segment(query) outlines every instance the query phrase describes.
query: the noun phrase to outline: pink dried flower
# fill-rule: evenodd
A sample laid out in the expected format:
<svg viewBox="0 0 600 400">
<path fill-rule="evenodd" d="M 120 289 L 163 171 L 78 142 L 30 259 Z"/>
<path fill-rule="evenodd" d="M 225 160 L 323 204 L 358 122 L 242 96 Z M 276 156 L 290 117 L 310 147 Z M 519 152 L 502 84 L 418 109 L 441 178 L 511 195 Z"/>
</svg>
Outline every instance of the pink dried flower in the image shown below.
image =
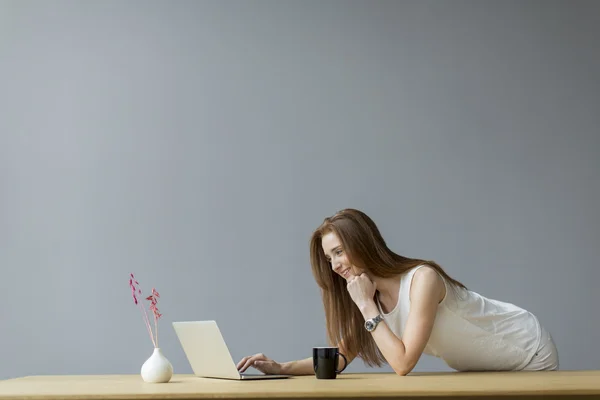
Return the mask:
<svg viewBox="0 0 600 400">
<path fill-rule="evenodd" d="M 153 344 L 156 349 L 158 346 L 158 319 L 162 316 L 157 307 L 158 298 L 160 297 L 159 293 L 153 287 L 151 296 L 144 298 L 150 302 L 149 310 L 153 313 L 155 332 L 153 333 L 151 325 L 146 310 L 140 301 L 138 301 L 138 296 L 141 296 L 142 292 L 137 281 L 132 273 L 130 275 L 129 284 L 132 291 L 132 296 L 135 304 L 139 306 L 143 313 L 143 318 Z"/>
</svg>

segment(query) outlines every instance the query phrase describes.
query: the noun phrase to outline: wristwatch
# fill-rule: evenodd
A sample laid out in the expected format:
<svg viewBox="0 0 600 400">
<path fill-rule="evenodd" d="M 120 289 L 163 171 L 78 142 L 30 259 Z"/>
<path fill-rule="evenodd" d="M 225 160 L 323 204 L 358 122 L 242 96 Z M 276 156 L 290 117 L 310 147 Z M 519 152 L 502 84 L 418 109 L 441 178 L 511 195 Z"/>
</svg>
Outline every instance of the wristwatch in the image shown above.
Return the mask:
<svg viewBox="0 0 600 400">
<path fill-rule="evenodd" d="M 373 318 L 366 320 L 364 325 L 366 330 L 370 332 L 374 331 L 377 326 L 379 322 L 383 321 L 383 317 L 380 313 L 379 315 L 374 318 Z"/>
</svg>

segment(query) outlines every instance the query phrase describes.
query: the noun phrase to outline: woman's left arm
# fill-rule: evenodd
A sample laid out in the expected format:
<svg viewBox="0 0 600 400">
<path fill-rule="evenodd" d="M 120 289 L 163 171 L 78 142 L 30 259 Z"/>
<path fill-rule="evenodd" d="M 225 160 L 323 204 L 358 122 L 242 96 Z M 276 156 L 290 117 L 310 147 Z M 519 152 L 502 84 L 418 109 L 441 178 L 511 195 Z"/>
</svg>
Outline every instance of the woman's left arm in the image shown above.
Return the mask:
<svg viewBox="0 0 600 400">
<path fill-rule="evenodd" d="M 408 318 L 402 338 L 398 338 L 385 323 L 379 323 L 375 330 L 371 333 L 378 347 L 389 364 L 398 375 L 406 375 L 415 367 L 429 339 L 434 323 L 439 302 L 445 294 L 445 286 L 439 275 L 433 268 L 425 266 L 415 272 L 410 289 L 410 309 Z M 358 306 L 365 320 L 376 317 L 379 313 L 378 307 L 372 298 Z"/>
</svg>

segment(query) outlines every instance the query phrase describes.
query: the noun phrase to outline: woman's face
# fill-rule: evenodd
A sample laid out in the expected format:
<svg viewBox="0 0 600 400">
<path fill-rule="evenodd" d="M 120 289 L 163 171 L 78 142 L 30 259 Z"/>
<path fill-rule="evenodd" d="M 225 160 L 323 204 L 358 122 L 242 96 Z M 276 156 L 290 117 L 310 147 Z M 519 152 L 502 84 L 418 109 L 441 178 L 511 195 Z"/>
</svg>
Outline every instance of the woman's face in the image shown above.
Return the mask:
<svg viewBox="0 0 600 400">
<path fill-rule="evenodd" d="M 348 281 L 364 272 L 350 263 L 347 258 L 346 253 L 342 246 L 341 242 L 335 233 L 331 232 L 324 235 L 321 240 L 322 247 L 326 258 L 330 263 L 333 271 Z"/>
</svg>

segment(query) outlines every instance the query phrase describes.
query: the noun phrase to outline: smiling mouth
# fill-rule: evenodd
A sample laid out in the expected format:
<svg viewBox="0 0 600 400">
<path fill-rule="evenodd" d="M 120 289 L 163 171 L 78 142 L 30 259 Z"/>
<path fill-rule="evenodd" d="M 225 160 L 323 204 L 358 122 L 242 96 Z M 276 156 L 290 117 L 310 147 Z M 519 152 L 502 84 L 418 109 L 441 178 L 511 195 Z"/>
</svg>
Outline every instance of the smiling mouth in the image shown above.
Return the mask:
<svg viewBox="0 0 600 400">
<path fill-rule="evenodd" d="M 343 270 L 341 274 L 344 278 L 348 278 L 350 274 L 350 270 L 348 269 L 344 271 Z"/>
</svg>

